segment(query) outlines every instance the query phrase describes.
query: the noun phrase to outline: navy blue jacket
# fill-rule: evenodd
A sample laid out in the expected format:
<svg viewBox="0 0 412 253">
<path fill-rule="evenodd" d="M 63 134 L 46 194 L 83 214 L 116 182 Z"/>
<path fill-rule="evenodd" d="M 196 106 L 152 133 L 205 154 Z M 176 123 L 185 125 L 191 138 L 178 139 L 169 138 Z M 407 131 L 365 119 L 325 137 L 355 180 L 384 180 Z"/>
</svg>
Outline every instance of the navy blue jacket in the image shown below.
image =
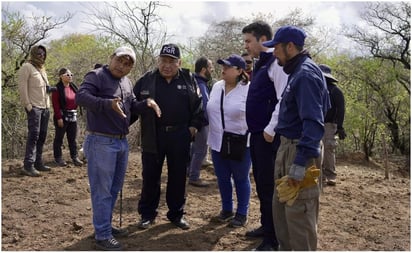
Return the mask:
<svg viewBox="0 0 412 253">
<path fill-rule="evenodd" d="M 255 64 L 253 72 L 253 78 L 250 84 L 246 102 L 246 118 L 248 129 L 251 133 L 255 133 L 262 132 L 271 120 L 272 114 L 278 101 L 277 99 L 276 92 L 273 81 L 269 78 L 268 69 L 275 60 L 275 58 L 272 53 L 265 52 L 261 52 L 259 60 Z"/>
<path fill-rule="evenodd" d="M 137 101 L 132 89 L 133 87 L 131 81 L 126 77 L 119 79 L 112 76 L 107 65 L 105 66 L 91 71 L 86 74 L 83 82 L 76 94 L 76 103 L 81 106 L 85 107 L 87 110 L 87 130 L 97 132 L 116 135 L 123 134 L 128 134 L 129 130 L 129 124 L 132 112 L 135 113 L 141 113 L 149 109 L 152 110 L 147 105 L 146 101 L 140 102 Z M 128 118 L 122 118 L 117 112 L 112 109 L 112 99 L 116 98 L 117 97 L 122 98 L 122 108 L 127 117 Z"/>
<path fill-rule="evenodd" d="M 324 133 L 324 117 L 327 111 L 330 107 L 330 102 L 325 80 L 320 69 L 307 55 L 302 55 L 296 66 L 289 75 L 287 86 L 283 94 L 280 106 L 278 125 L 275 129 L 277 133 L 289 139 L 298 139 L 297 150 L 294 164 L 306 167 L 306 163 L 309 159 L 318 157 L 320 154 L 320 142 Z"/>
<path fill-rule="evenodd" d="M 204 114 L 204 121 L 202 125 L 205 126 L 209 124 L 208 122 L 208 118 L 206 108 L 207 104 L 209 100 L 209 90 L 207 84 L 208 80 L 204 78 L 196 73 L 195 72 L 194 76 L 197 82 L 198 87 L 202 96 L 202 107 Z"/>
<path fill-rule="evenodd" d="M 342 92 L 338 86 L 332 81 L 328 78 L 326 78 L 327 83 L 327 87 L 330 95 L 331 107 L 328 111 L 325 118 L 325 123 L 336 123 L 338 129 L 342 129 L 343 127 L 344 118 L 345 114 L 345 103 L 344 96 Z"/>
</svg>

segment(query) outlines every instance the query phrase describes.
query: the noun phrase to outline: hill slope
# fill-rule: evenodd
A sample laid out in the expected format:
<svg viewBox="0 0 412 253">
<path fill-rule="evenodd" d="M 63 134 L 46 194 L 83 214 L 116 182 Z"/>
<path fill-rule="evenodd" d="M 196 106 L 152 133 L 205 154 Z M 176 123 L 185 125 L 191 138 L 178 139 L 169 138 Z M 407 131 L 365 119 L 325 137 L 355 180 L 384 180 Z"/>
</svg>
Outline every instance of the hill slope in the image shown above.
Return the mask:
<svg viewBox="0 0 412 253">
<path fill-rule="evenodd" d="M 2 250 L 18 251 L 23 250 L 94 250 L 93 230 L 91 222 L 91 208 L 86 167 L 76 167 L 71 163 L 65 168 L 53 168 L 51 173 L 43 173 L 42 177 L 34 178 L 21 176 L 18 172 L 23 162 L 14 160 L 2 161 Z M 356 251 L 369 250 L 410 250 L 410 179 L 392 174 L 390 180 L 384 180 L 382 170 L 355 163 L 347 164 L 340 163 L 337 168 L 339 175 L 337 187 L 325 187 L 322 195 L 318 231 L 318 249 L 323 251 L 342 250 Z M 136 210 L 141 187 L 141 176 L 140 153 L 135 152 L 130 154 L 129 166 L 123 191 L 123 202 L 122 227 L 128 227 L 130 234 L 128 238 L 120 239 L 127 250 L 145 250 L 168 251 L 198 250 L 231 251 L 251 250 L 259 244 L 261 240 L 249 240 L 244 235 L 246 231 L 259 225 L 259 205 L 252 177 L 252 197 L 250 201 L 249 224 L 244 228 L 237 229 L 229 228 L 224 224 L 215 223 L 210 219 L 220 211 L 220 197 L 212 167 L 202 170 L 202 178 L 207 180 L 211 185 L 207 188 L 196 188 L 189 185 L 187 191 L 186 215 L 192 229 L 185 231 L 175 228 L 166 219 L 167 208 L 164 199 L 165 183 L 162 184 L 162 195 L 156 225 L 145 231 L 138 230 L 135 225 L 139 218 Z M 114 217 L 114 225 L 119 226 L 119 200 Z M 52 161 L 52 154 L 45 154 L 45 161 Z M 162 182 L 166 181 L 164 170 Z"/>
</svg>

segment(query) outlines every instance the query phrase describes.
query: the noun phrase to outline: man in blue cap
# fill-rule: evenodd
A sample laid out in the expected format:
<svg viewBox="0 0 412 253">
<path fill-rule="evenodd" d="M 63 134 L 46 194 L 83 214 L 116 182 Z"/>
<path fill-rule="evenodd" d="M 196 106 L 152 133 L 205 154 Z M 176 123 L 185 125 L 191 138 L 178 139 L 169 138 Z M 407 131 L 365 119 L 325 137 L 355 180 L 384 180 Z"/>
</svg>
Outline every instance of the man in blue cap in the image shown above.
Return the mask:
<svg viewBox="0 0 412 253">
<path fill-rule="evenodd" d="M 256 190 L 260 204 L 260 227 L 246 232 L 246 237 L 263 237 L 261 244 L 255 249 L 258 251 L 272 251 L 278 249 L 278 244 L 273 223 L 272 208 L 272 201 L 275 184 L 274 177 L 274 171 L 276 155 L 280 142 L 279 136 L 275 134 L 274 129 L 277 123 L 279 108 L 279 101 L 282 93 L 286 85 L 288 76 L 283 71 L 282 67 L 279 66 L 273 54 L 273 49 L 263 46 L 262 43 L 272 39 L 273 34 L 272 29 L 269 24 L 263 21 L 256 21 L 242 28 L 244 47 L 253 58 L 257 59 L 254 66 L 253 73 L 253 77 L 250 84 L 246 102 L 246 119 L 250 136 L 250 150 L 252 162 L 252 167 Z"/>
<path fill-rule="evenodd" d="M 317 249 L 317 225 L 319 206 L 319 188 L 317 184 L 307 187 L 302 187 L 304 178 L 308 168 L 315 164 L 315 160 L 320 156 L 320 142 L 324 133 L 324 117 L 330 106 L 329 97 L 325 80 L 320 69 L 311 59 L 307 51 L 303 49 L 306 33 L 301 29 L 294 26 L 283 26 L 277 30 L 273 39 L 262 44 L 267 47 L 274 47 L 274 54 L 285 73 L 289 75 L 287 86 L 281 98 L 278 123 L 274 131 L 280 135 L 281 141 L 275 164 L 275 179 L 286 179 L 286 185 L 293 187 L 301 187 L 295 200 L 287 203 L 281 203 L 285 201 L 278 198 L 279 188 L 275 189 L 273 197 L 273 219 L 280 250 L 313 251 Z"/>
</svg>

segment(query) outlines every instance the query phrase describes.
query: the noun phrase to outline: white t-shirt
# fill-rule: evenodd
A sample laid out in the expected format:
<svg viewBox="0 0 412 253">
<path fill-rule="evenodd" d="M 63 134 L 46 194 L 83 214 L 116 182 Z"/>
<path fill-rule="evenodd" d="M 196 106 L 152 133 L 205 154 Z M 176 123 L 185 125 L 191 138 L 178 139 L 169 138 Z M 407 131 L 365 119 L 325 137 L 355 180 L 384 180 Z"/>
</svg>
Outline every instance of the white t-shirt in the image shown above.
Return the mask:
<svg viewBox="0 0 412 253">
<path fill-rule="evenodd" d="M 288 79 L 288 75 L 283 71 L 283 67 L 279 66 L 276 59 L 271 65 L 269 69 L 268 68 L 268 73 L 270 78 L 274 83 L 275 88 L 278 102 L 275 107 L 275 110 L 273 111 L 271 119 L 269 123 L 265 128 L 264 131 L 268 134 L 272 136 L 276 135 L 274 129 L 277 125 L 281 99 L 282 99 L 282 94 L 287 84 Z"/>
<path fill-rule="evenodd" d="M 249 83 L 246 85 L 239 83 L 228 93 L 224 92 L 223 104 L 225 127 L 226 131 L 239 134 L 244 134 L 247 132 L 246 113 L 246 100 L 249 87 Z M 209 101 L 207 105 L 207 111 L 209 122 L 209 130 L 207 142 L 211 149 L 220 152 L 223 133 L 223 128 L 221 118 L 220 102 L 221 100 L 221 93 L 225 86 L 225 80 L 220 80 L 213 85 L 210 95 Z"/>
</svg>

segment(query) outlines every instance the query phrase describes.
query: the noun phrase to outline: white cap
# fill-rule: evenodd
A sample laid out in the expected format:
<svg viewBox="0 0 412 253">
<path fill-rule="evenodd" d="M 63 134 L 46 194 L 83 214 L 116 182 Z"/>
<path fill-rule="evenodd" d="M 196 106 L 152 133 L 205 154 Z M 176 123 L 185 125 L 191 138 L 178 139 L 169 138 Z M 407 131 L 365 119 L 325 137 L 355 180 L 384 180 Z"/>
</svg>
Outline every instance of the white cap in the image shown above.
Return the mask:
<svg viewBox="0 0 412 253">
<path fill-rule="evenodd" d="M 123 46 L 124 47 L 120 47 L 115 50 L 114 54 L 119 57 L 121 56 L 125 56 L 126 55 L 130 57 L 133 61 L 134 64 L 136 61 L 136 57 L 135 53 L 131 48 Z"/>
</svg>

